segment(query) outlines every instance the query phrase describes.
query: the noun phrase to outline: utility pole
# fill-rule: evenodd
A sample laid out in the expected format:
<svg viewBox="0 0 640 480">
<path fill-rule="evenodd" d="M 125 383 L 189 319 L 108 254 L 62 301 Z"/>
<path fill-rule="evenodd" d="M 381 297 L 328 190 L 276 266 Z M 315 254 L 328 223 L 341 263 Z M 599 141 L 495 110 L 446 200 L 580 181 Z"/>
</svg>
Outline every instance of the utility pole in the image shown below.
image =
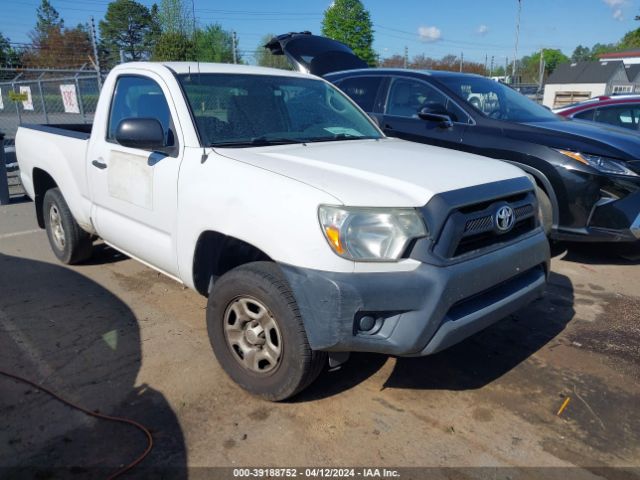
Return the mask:
<svg viewBox="0 0 640 480">
<path fill-rule="evenodd" d="M 491 58 L 490 69 L 489 76 L 491 77 L 493 76 L 494 62 L 494 56 L 493 54 Z"/>
<path fill-rule="evenodd" d="M 90 18 L 90 25 L 91 39 L 95 61 L 95 66 L 97 73 L 97 77 L 98 89 L 101 90 L 102 84 L 101 72 L 99 54 L 98 56 L 97 39 L 94 18 L 92 15 Z"/>
<path fill-rule="evenodd" d="M 546 67 L 544 56 L 544 48 L 542 48 L 540 54 L 539 72 L 538 87 L 536 94 L 536 99 L 539 100 L 538 96 L 542 90 L 544 79 L 544 75 Z"/>
<path fill-rule="evenodd" d="M 407 69 L 408 67 L 408 48 L 406 45 L 404 48 L 404 69 Z"/>
<path fill-rule="evenodd" d="M 516 26 L 515 47 L 513 61 L 512 74 L 513 80 L 515 82 L 517 70 L 516 72 L 517 66 L 518 50 L 519 42 L 520 24 L 522 4 L 522 0 L 518 0 L 518 6 Z"/>
<path fill-rule="evenodd" d="M 236 33 L 234 30 L 232 33 L 232 41 L 233 59 L 233 63 L 236 64 L 237 64 L 237 49 L 236 51 L 237 45 Z"/>
<path fill-rule="evenodd" d="M 508 66 L 509 62 L 508 57 L 509 56 L 505 57 L 504 77 L 505 84 L 506 83 L 510 83 L 512 82 L 508 82 Z"/>
<path fill-rule="evenodd" d="M 488 70 L 488 54 L 485 54 L 485 58 L 484 69 L 485 75 L 487 74 Z"/>
<path fill-rule="evenodd" d="M 125 58 L 124 49 L 120 49 L 119 52 L 120 64 L 125 63 Z"/>
<path fill-rule="evenodd" d="M 459 71 L 461 72 L 463 71 L 463 67 L 464 55 L 462 51 L 461 53 L 460 60 L 460 64 Z"/>
</svg>

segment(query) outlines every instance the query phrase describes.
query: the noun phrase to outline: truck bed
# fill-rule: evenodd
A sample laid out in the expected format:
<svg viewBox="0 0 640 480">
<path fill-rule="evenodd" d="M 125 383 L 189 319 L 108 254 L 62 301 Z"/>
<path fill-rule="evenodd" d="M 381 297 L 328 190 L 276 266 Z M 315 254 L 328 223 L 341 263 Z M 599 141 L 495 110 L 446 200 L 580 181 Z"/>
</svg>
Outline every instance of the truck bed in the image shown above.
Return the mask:
<svg viewBox="0 0 640 480">
<path fill-rule="evenodd" d="M 53 182 L 64 194 L 70 210 L 80 225 L 88 231 L 92 228 L 90 218 L 90 204 L 86 172 L 87 152 L 92 124 L 58 124 L 50 125 L 26 124 L 19 127 L 16 136 L 16 151 L 22 185 L 30 198 L 35 199 L 37 184 L 43 182 Z"/>
<path fill-rule="evenodd" d="M 85 140 L 89 138 L 92 130 L 92 123 L 73 124 L 69 123 L 70 124 L 22 124 L 21 127 L 53 134 L 71 137 Z"/>
</svg>

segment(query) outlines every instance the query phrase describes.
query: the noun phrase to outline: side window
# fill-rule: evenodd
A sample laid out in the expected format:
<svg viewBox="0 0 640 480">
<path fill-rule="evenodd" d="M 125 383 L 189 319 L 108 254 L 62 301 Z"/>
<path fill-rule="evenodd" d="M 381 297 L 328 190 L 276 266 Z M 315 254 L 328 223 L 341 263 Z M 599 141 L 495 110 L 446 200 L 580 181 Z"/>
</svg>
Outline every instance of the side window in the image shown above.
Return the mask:
<svg viewBox="0 0 640 480">
<path fill-rule="evenodd" d="M 574 114 L 572 118 L 576 119 L 593 121 L 594 117 L 595 109 L 591 109 L 585 111 L 579 112 L 575 114 Z"/>
<path fill-rule="evenodd" d="M 612 125 L 625 128 L 637 130 L 639 122 L 639 110 L 633 106 L 624 105 L 620 106 L 616 106 L 600 108 L 596 111 L 595 117 L 595 121 Z"/>
<path fill-rule="evenodd" d="M 336 85 L 352 99 L 366 112 L 373 112 L 375 100 L 382 81 L 382 77 L 366 77 L 354 77 L 346 79 L 336 83 Z"/>
<path fill-rule="evenodd" d="M 421 81 L 405 79 L 397 79 L 393 81 L 390 89 L 386 109 L 387 115 L 393 115 L 412 118 L 418 118 L 418 111 L 425 107 L 429 107 L 435 110 L 442 110 L 448 114 L 454 122 L 469 123 L 469 116 L 449 98 L 431 86 Z"/>
<path fill-rule="evenodd" d="M 122 76 L 117 79 L 115 91 L 112 101 L 108 125 L 107 140 L 115 143 L 115 133 L 120 122 L 127 118 L 154 118 L 160 121 L 164 131 L 167 146 L 173 146 L 175 142 L 173 133 L 171 129 L 171 120 L 169 108 L 165 97 L 159 85 L 154 81 L 148 78 L 137 76 Z"/>
</svg>

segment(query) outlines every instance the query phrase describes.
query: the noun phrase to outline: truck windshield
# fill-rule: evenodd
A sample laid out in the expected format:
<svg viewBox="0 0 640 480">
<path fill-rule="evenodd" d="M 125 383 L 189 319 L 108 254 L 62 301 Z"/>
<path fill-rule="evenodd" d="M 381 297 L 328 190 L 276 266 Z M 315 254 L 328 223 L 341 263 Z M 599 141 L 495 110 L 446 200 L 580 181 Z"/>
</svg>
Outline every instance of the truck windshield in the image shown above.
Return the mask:
<svg viewBox="0 0 640 480">
<path fill-rule="evenodd" d="M 486 78 L 467 75 L 442 75 L 436 79 L 443 84 L 476 109 L 491 118 L 522 123 L 527 122 L 558 121 L 560 118 L 548 110 L 509 87 L 499 82 Z"/>
<path fill-rule="evenodd" d="M 241 147 L 340 140 L 381 138 L 381 134 L 366 115 L 359 110 L 339 90 L 320 80 L 273 75 L 237 74 L 192 74 L 178 76 L 192 110 L 203 145 L 217 147 Z"/>
</svg>

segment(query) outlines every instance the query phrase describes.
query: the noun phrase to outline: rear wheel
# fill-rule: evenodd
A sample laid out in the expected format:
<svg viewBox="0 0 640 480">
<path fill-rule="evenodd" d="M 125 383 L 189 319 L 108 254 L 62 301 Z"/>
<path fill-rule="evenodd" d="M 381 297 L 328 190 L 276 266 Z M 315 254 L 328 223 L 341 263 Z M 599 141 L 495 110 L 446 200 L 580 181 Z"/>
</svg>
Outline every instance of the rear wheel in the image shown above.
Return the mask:
<svg viewBox="0 0 640 480">
<path fill-rule="evenodd" d="M 253 262 L 230 271 L 217 280 L 209 297 L 207 311 L 207 324 L 210 341 L 218 361 L 227 374 L 240 386 L 251 393 L 273 401 L 285 400 L 300 392 L 315 380 L 326 363 L 326 353 L 311 350 L 297 305 L 290 288 L 275 263 L 267 262 Z"/>
<path fill-rule="evenodd" d="M 46 191 L 43 201 L 43 208 L 45 227 L 51 248 L 58 259 L 65 264 L 74 264 L 79 263 L 89 258 L 92 252 L 92 237 L 79 226 L 71 213 L 65 200 L 58 188 L 54 188 Z"/>
<path fill-rule="evenodd" d="M 551 234 L 552 227 L 553 223 L 553 212 L 551 202 L 547 194 L 538 186 L 536 186 L 536 194 L 538 201 L 538 212 L 539 220 L 547 237 Z"/>
</svg>

